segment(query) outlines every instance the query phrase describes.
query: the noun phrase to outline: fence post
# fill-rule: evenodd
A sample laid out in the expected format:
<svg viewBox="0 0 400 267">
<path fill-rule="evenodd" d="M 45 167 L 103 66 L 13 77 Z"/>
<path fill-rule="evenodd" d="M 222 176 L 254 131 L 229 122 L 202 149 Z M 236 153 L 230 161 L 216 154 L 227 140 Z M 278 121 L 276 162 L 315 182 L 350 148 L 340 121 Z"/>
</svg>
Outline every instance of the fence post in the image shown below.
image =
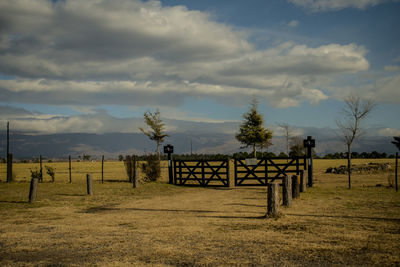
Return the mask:
<svg viewBox="0 0 400 267">
<path fill-rule="evenodd" d="M 72 183 L 71 166 L 71 155 L 69 155 L 69 183 Z"/>
<path fill-rule="evenodd" d="M 283 186 L 282 190 L 283 194 L 283 205 L 287 207 L 289 207 L 291 206 L 292 198 L 292 185 L 291 180 L 286 174 L 283 178 Z"/>
<path fill-rule="evenodd" d="M 275 182 L 271 182 L 273 183 L 268 183 L 267 209 L 267 213 L 268 217 L 275 217 L 279 216 L 279 207 L 280 203 L 279 190 L 279 184 Z"/>
<path fill-rule="evenodd" d="M 30 183 L 29 200 L 30 203 L 34 203 L 36 199 L 37 193 L 38 183 L 38 179 L 36 178 L 32 178 Z"/>
<path fill-rule="evenodd" d="M 101 161 L 102 159 L 101 164 L 101 175 L 102 183 L 104 183 L 104 155 L 102 155 L 102 157 Z"/>
<path fill-rule="evenodd" d="M 299 197 L 300 195 L 298 176 L 297 175 L 293 175 L 291 179 L 292 179 L 292 198 L 294 199 Z"/>
<path fill-rule="evenodd" d="M 43 177 L 42 162 L 42 158 L 41 154 L 39 158 L 40 170 L 40 182 L 43 182 Z"/>
<path fill-rule="evenodd" d="M 227 180 L 227 187 L 231 188 L 229 187 L 231 187 L 230 178 L 230 160 L 229 158 L 226 160 L 227 164 L 226 174 Z"/>
<path fill-rule="evenodd" d="M 139 171 L 139 170 L 136 165 L 137 164 L 136 161 L 136 156 L 133 156 L 132 159 L 132 176 L 133 176 L 132 178 L 133 188 L 137 188 L 138 187 Z"/>
<path fill-rule="evenodd" d="M 6 181 L 9 182 L 11 182 L 13 178 L 12 175 L 12 171 L 13 171 L 12 167 L 13 155 L 14 154 L 10 153 L 7 156 L 7 177 Z"/>
<path fill-rule="evenodd" d="M 92 190 L 92 178 L 90 174 L 85 175 L 88 177 L 86 177 L 87 179 L 87 193 L 88 195 L 92 195 L 93 191 Z"/>
<path fill-rule="evenodd" d="M 395 169 L 395 182 L 396 192 L 398 192 L 398 152 L 396 152 L 396 156 Z"/>
<path fill-rule="evenodd" d="M 304 176 L 304 172 L 302 169 L 300 172 L 300 192 L 306 192 L 306 186 L 307 188 L 306 180 Z"/>
</svg>

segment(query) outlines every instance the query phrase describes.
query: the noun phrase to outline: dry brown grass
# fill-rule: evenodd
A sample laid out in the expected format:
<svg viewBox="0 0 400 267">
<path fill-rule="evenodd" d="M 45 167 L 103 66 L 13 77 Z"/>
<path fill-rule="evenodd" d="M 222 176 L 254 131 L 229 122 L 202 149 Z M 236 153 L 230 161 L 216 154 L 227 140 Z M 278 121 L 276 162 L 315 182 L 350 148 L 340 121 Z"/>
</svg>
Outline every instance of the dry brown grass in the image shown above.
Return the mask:
<svg viewBox="0 0 400 267">
<path fill-rule="evenodd" d="M 400 195 L 391 188 L 374 186 L 378 184 L 387 185 L 387 174 L 353 175 L 353 189 L 347 190 L 347 176 L 322 173 L 327 167 L 342 165 L 338 160 L 315 160 L 315 188 L 309 188 L 289 209 L 282 208 L 283 215 L 277 219 L 265 219 L 266 207 L 266 188 L 245 188 L 227 189 L 178 187 L 167 185 L 165 172 L 162 182 L 145 184 L 133 190 L 129 183 L 121 182 L 94 183 L 94 196 L 86 196 L 84 179 L 75 179 L 72 184 L 66 183 L 67 179 L 39 184 L 38 201 L 33 205 L 27 203 L 29 186 L 28 182 L 0 183 L 0 266 L 9 266 L 196 266 L 211 265 L 231 266 L 254 265 L 304 266 L 361 265 L 398 266 L 400 262 Z"/>
</svg>

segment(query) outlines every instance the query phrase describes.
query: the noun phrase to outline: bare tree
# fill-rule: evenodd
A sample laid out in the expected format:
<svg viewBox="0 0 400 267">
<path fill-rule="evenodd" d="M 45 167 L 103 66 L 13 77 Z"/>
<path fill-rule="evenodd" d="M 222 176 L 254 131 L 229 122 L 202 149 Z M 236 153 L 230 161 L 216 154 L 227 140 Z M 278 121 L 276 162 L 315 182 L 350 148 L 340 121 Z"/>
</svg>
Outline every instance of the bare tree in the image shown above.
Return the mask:
<svg viewBox="0 0 400 267">
<path fill-rule="evenodd" d="M 284 134 L 286 141 L 286 155 L 289 155 L 290 149 L 290 144 L 289 144 L 291 137 L 292 139 L 293 130 L 291 126 L 287 123 L 281 123 L 283 124 L 279 124 L 279 128 L 280 127 L 284 130 Z"/>
<path fill-rule="evenodd" d="M 164 133 L 164 124 L 161 119 L 160 115 L 160 111 L 157 109 L 158 110 L 154 113 L 153 113 L 149 111 L 144 113 L 144 119 L 148 127 L 152 129 L 147 131 L 140 127 L 139 129 L 152 140 L 156 142 L 156 150 L 158 157 L 159 160 L 160 158 L 160 145 L 164 140 L 165 137 L 168 137 L 168 135 Z"/>
<path fill-rule="evenodd" d="M 348 180 L 348 188 L 351 189 L 351 147 L 355 139 L 356 139 L 362 134 L 361 127 L 361 123 L 370 113 L 374 109 L 375 105 L 375 101 L 373 99 L 369 99 L 363 100 L 359 95 L 352 94 L 344 98 L 345 106 L 343 109 L 344 118 L 340 121 L 336 121 L 337 126 L 340 130 L 342 138 L 347 148 L 347 158 Z"/>
<path fill-rule="evenodd" d="M 300 136 L 292 136 L 290 140 L 290 151 L 288 155 L 289 156 L 291 157 L 302 156 L 306 154 L 306 148 L 304 147 L 303 138 Z"/>
</svg>

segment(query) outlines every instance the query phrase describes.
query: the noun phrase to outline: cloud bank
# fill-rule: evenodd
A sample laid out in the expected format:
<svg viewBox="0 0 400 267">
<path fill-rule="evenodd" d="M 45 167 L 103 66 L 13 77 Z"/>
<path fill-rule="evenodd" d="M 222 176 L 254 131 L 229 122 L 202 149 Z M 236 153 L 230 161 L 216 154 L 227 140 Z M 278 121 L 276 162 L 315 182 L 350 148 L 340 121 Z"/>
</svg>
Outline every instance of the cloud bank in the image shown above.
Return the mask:
<svg viewBox="0 0 400 267">
<path fill-rule="evenodd" d="M 288 0 L 289 2 L 307 9 L 313 12 L 335 11 L 347 8 L 361 9 L 361 10 L 381 4 L 392 1 L 388 0 Z"/>
<path fill-rule="evenodd" d="M 284 108 L 299 105 L 304 101 L 315 103 L 328 98 L 328 92 L 320 88 L 331 76 L 366 71 L 370 66 L 366 58 L 367 50 L 362 46 L 355 44 L 330 44 L 314 47 L 288 42 L 259 51 L 249 42 L 245 31 L 238 31 L 230 26 L 216 21 L 208 13 L 189 10 L 185 6 L 165 7 L 158 1 L 117 0 L 113 1 L 97 0 L 80 1 L 70 0 L 53 2 L 45 0 L 0 1 L 0 74 L 14 78 L 0 81 L 0 98 L 6 101 L 24 103 L 74 105 L 94 105 L 103 104 L 149 106 L 179 106 L 187 96 L 214 99 L 232 104 L 244 104 L 252 96 L 263 98 L 272 106 Z"/>
</svg>

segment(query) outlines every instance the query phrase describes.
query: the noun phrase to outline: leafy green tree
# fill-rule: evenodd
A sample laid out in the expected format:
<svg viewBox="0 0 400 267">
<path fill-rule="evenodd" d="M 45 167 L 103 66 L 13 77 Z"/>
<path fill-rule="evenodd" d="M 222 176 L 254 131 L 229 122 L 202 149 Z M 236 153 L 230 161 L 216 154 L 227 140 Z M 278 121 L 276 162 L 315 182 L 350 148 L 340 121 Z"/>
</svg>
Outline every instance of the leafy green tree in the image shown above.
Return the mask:
<svg viewBox="0 0 400 267">
<path fill-rule="evenodd" d="M 164 141 L 165 137 L 169 136 L 164 132 L 164 128 L 165 124 L 164 124 L 161 119 L 160 112 L 157 108 L 157 112 L 153 113 L 149 111 L 144 113 L 144 118 L 145 122 L 150 129 L 151 130 L 144 130 L 144 129 L 140 127 L 139 129 L 147 136 L 152 140 L 156 142 L 156 150 L 158 157 L 159 161 L 160 159 L 160 146 Z"/>
<path fill-rule="evenodd" d="M 273 135 L 272 131 L 263 127 L 264 122 L 262 114 L 258 114 L 257 108 L 258 104 L 256 99 L 253 97 L 250 108 L 249 112 L 245 113 L 243 116 L 244 120 L 239 129 L 239 133 L 235 136 L 238 141 L 245 145 L 244 147 L 252 147 L 253 152 L 253 156 L 256 157 L 256 147 L 264 147 L 271 140 Z"/>
</svg>

